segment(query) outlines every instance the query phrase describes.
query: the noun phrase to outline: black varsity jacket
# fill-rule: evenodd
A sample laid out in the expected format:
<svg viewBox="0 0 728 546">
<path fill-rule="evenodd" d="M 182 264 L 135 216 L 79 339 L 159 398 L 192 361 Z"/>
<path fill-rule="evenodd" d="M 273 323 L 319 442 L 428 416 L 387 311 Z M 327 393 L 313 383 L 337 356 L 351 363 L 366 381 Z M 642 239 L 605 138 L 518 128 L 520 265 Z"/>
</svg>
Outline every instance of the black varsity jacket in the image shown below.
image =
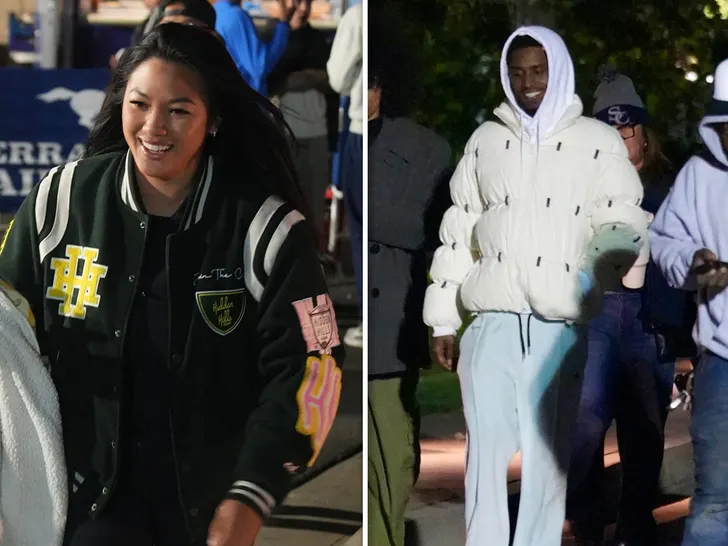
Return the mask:
<svg viewBox="0 0 728 546">
<path fill-rule="evenodd" d="M 225 498 L 235 498 L 266 516 L 288 493 L 293 476 L 313 464 L 336 415 L 341 387 L 341 363 L 343 355 L 334 312 L 320 266 L 313 233 L 299 212 L 275 197 L 263 193 L 254 176 L 208 158 L 202 176 L 188 202 L 180 232 L 169 237 L 166 245 L 170 327 L 167 363 L 172 379 L 170 420 L 179 493 L 193 540 L 203 542 L 216 507 Z M 36 316 L 39 344 L 49 359 L 60 402 L 70 492 L 67 539 L 78 525 L 102 512 L 117 484 L 121 436 L 119 424 L 124 394 L 124 357 L 127 323 L 136 294 L 148 220 L 135 182 L 131 154 L 111 153 L 55 167 L 24 201 L 0 250 L 0 276 L 27 297 Z"/>
</svg>

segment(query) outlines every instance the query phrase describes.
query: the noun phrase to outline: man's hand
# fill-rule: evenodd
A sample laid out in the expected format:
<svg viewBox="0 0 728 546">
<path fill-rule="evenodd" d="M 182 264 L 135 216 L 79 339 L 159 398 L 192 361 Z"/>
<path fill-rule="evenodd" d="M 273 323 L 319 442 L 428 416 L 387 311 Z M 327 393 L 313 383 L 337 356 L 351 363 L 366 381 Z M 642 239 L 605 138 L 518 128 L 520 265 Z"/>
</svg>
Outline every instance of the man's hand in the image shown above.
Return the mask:
<svg viewBox="0 0 728 546">
<path fill-rule="evenodd" d="M 702 249 L 695 252 L 691 269 L 694 273 L 696 281 L 699 287 L 704 288 L 710 288 L 722 290 L 728 286 L 728 267 L 720 265 L 716 265 L 716 267 L 707 269 L 707 271 L 700 271 L 701 266 L 709 265 L 714 262 L 718 262 L 717 256 L 711 251 L 707 249 Z"/>
<path fill-rule="evenodd" d="M 284 22 L 290 23 L 293 16 L 297 9 L 298 5 L 298 0 L 278 0 L 280 10 L 279 15 L 279 19 Z"/>
<path fill-rule="evenodd" d="M 218 507 L 209 529 L 207 546 L 253 546 L 262 524 L 262 518 L 252 509 L 239 501 L 227 499 L 223 501 Z"/>
<path fill-rule="evenodd" d="M 432 354 L 437 362 L 448 370 L 452 371 L 457 358 L 457 346 L 456 337 L 452 335 L 447 335 L 445 336 L 433 337 L 431 345 Z"/>
</svg>

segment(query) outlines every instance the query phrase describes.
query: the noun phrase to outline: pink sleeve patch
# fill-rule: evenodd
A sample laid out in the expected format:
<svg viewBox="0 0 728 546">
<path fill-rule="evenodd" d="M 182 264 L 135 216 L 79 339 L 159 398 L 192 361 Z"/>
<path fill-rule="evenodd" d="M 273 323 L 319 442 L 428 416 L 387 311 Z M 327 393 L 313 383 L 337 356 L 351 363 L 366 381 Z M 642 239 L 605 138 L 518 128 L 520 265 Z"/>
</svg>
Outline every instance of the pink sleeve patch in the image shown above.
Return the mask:
<svg viewBox="0 0 728 546">
<path fill-rule="evenodd" d="M 335 420 L 340 398 L 342 373 L 333 357 L 329 355 L 322 355 L 322 357 L 308 357 L 303 380 L 296 396 L 299 410 L 299 414 L 296 426 L 296 430 L 300 433 L 311 437 L 313 454 L 307 466 L 311 466 L 315 461 Z"/>
<path fill-rule="evenodd" d="M 292 303 L 298 316 L 302 332 L 307 348 L 307 353 L 317 352 L 321 354 L 331 354 L 332 348 L 340 345 L 340 340 L 333 303 L 328 294 L 324 294 L 316 296 L 316 303 L 314 307 L 313 298 L 307 298 Z"/>
</svg>

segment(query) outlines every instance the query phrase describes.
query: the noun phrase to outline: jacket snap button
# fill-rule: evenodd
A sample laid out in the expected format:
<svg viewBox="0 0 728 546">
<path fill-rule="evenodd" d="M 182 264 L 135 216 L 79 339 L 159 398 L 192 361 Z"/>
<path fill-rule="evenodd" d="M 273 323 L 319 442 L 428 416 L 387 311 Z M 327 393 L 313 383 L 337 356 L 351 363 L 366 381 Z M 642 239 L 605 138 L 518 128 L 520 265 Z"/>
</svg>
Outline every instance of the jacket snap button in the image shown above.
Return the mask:
<svg viewBox="0 0 728 546">
<path fill-rule="evenodd" d="M 146 223 L 144 222 L 140 222 L 139 226 L 141 229 L 145 229 L 146 227 Z"/>
<path fill-rule="evenodd" d="M 108 493 L 108 488 L 104 487 L 102 490 L 102 495 L 107 495 Z"/>
<path fill-rule="evenodd" d="M 115 441 L 111 441 L 111 445 L 112 449 L 115 449 L 117 445 Z"/>
<path fill-rule="evenodd" d="M 190 513 L 192 517 L 196 517 L 197 516 L 199 512 L 198 508 L 194 507 L 190 509 Z"/>
<path fill-rule="evenodd" d="M 133 282 L 135 281 L 135 277 L 134 275 L 130 275 L 128 278 L 129 282 Z"/>
<path fill-rule="evenodd" d="M 91 511 L 94 512 L 96 511 L 98 507 L 96 503 L 94 503 L 91 507 Z"/>
<path fill-rule="evenodd" d="M 120 338 L 122 334 L 123 333 L 119 330 L 116 330 L 114 333 L 114 334 L 116 338 Z"/>
</svg>

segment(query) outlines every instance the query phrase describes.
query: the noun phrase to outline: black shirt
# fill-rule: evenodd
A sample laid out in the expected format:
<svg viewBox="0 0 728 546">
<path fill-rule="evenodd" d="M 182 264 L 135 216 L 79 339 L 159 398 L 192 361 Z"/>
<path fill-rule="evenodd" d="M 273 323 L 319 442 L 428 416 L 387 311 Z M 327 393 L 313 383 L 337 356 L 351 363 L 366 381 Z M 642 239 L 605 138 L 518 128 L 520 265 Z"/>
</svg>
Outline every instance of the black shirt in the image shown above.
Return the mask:
<svg viewBox="0 0 728 546">
<path fill-rule="evenodd" d="M 175 479 L 170 420 L 169 366 L 167 361 L 169 353 L 169 305 L 166 263 L 166 238 L 179 230 L 182 215 L 179 211 L 175 216 L 168 218 L 150 215 L 141 276 L 138 280 L 137 294 L 129 322 L 129 334 L 126 350 L 126 377 L 129 395 L 124 416 L 127 421 L 127 468 L 132 474 L 132 482 L 141 479 L 146 482 L 153 475 L 164 481 Z"/>
</svg>

